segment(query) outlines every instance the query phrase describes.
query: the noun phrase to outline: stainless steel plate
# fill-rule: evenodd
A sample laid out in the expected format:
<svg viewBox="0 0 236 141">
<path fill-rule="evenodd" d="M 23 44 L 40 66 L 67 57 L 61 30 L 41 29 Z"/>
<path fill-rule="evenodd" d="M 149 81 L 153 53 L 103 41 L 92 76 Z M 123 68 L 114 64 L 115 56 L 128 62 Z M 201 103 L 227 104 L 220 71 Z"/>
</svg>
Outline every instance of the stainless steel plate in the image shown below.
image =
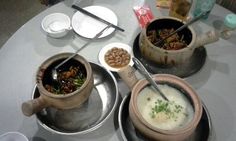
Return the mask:
<svg viewBox="0 0 236 141">
<path fill-rule="evenodd" d="M 114 110 L 117 104 L 118 100 L 118 89 L 116 80 L 112 74 L 101 66 L 94 63 L 90 63 L 93 71 L 94 81 L 94 87 L 91 94 L 89 98 L 81 107 L 68 110 L 58 110 L 54 108 L 46 108 L 40 112 L 36 114 L 37 119 L 39 124 L 47 130 L 54 133 L 66 135 L 84 134 L 92 131 L 100 127 L 109 117 Z M 40 94 L 36 86 L 33 92 L 33 98 L 37 98 Z"/>
<path fill-rule="evenodd" d="M 129 110 L 128 110 L 130 98 L 130 94 L 129 94 L 123 99 L 119 109 L 118 121 L 119 123 L 119 128 L 121 132 L 122 137 L 124 141 L 148 141 L 148 139 L 147 139 L 139 133 L 139 131 L 135 129 L 129 117 Z M 199 124 L 195 132 L 194 133 L 187 141 L 211 141 L 212 139 L 212 127 L 211 120 L 209 114 L 205 105 L 203 103 L 203 113 Z"/>
<path fill-rule="evenodd" d="M 139 59 L 148 71 L 153 74 L 162 73 L 171 74 L 184 78 L 192 75 L 196 73 L 204 66 L 207 54 L 206 49 L 203 47 L 196 48 L 192 56 L 189 60 L 182 64 L 174 66 L 168 66 L 160 64 L 158 64 L 152 61 L 145 59 L 141 54 L 139 47 L 139 33 L 135 39 L 133 45 L 133 53 L 135 57 Z"/>
</svg>

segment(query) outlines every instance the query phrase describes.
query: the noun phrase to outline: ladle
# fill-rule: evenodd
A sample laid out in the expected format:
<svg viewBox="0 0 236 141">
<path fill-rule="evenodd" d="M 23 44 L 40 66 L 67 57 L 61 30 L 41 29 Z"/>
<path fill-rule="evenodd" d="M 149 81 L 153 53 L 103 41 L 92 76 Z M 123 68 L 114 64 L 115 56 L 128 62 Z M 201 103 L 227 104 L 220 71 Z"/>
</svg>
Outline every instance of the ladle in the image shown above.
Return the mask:
<svg viewBox="0 0 236 141">
<path fill-rule="evenodd" d="M 188 23 L 184 24 L 174 31 L 165 37 L 160 40 L 156 43 L 155 44 L 156 46 L 160 46 L 164 41 L 173 35 L 177 33 L 187 27 L 193 23 L 197 21 L 210 12 L 211 11 L 207 11 L 202 13 L 201 14 L 196 17 L 195 17 L 187 22 Z"/>
<path fill-rule="evenodd" d="M 57 81 L 58 73 L 57 74 L 57 69 L 71 59 L 75 56 L 76 56 L 77 53 L 89 44 L 94 40 L 98 38 L 105 30 L 111 27 L 111 23 L 110 25 L 108 25 L 104 28 L 91 39 L 80 48 L 73 54 L 69 57 L 56 66 L 52 69 L 52 79 L 55 81 Z"/>
<path fill-rule="evenodd" d="M 138 59 L 133 57 L 132 59 L 137 68 L 145 77 L 149 82 L 154 87 L 157 92 L 159 92 L 159 93 L 164 100 L 169 101 L 168 99 L 162 92 L 158 87 L 155 81 L 154 81 L 149 73 Z"/>
</svg>

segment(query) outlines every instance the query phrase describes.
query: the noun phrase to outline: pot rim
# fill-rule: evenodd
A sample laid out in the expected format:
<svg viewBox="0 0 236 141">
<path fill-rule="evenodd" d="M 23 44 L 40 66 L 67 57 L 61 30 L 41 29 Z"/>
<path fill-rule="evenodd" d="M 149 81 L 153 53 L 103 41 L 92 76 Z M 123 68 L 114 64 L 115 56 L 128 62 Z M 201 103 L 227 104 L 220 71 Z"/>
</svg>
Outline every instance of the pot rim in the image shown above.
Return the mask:
<svg viewBox="0 0 236 141">
<path fill-rule="evenodd" d="M 51 98 L 58 98 L 58 99 L 70 97 L 76 94 L 80 94 L 78 93 L 83 90 L 87 85 L 88 84 L 90 79 L 92 79 L 92 69 L 88 61 L 83 57 L 77 54 L 72 58 L 80 62 L 85 67 L 87 74 L 86 80 L 80 88 L 76 90 L 71 93 L 65 94 L 59 94 L 57 95 L 46 90 L 44 86 L 43 87 L 42 79 L 44 76 L 44 71 L 53 63 L 58 60 L 67 58 L 68 57 L 72 55 L 74 53 L 67 52 L 65 53 L 60 53 L 50 57 L 43 62 L 40 66 L 37 71 L 36 82 L 38 88 L 42 91 L 43 95 L 47 96 Z"/>
<path fill-rule="evenodd" d="M 196 38 L 197 38 L 196 33 L 191 25 L 190 24 L 187 28 L 189 29 L 192 34 L 192 40 L 188 46 L 184 48 L 176 50 L 166 50 L 158 47 L 152 44 L 150 40 L 148 40 L 148 38 L 145 38 L 145 39 L 150 45 L 153 49 L 159 50 L 165 52 L 171 53 L 184 52 L 186 50 L 192 49 L 196 47 L 194 46 Z M 185 24 L 186 22 L 174 17 L 173 17 L 163 16 L 165 17 L 157 18 L 156 18 L 152 20 L 151 21 L 143 30 L 142 35 L 143 33 L 145 37 L 147 37 L 147 27 L 155 21 L 164 19 L 168 19 L 177 21 L 181 23 Z"/>
<path fill-rule="evenodd" d="M 138 91 L 136 94 L 132 89 L 132 96 L 131 94 L 130 104 L 136 117 L 137 117 L 142 124 L 151 130 L 155 131 L 153 132 L 158 132 L 164 134 L 169 134 L 171 135 L 183 133 L 188 131 L 196 127 L 198 124 L 201 118 L 202 112 L 202 105 L 201 101 L 199 97 L 190 85 L 182 79 L 173 75 L 167 74 L 157 74 L 153 77 L 158 81 L 162 82 L 166 82 L 168 81 L 173 84 L 176 84 L 185 90 L 187 94 L 189 94 L 190 97 L 193 103 L 194 109 L 194 115 L 191 121 L 186 124 L 186 125 L 182 127 L 177 129 L 167 130 L 160 129 L 156 128 L 146 121 L 142 116 L 137 107 L 137 102 L 133 102 L 136 101 L 137 101 L 138 92 L 145 86 L 150 83 L 148 81 L 144 79 L 139 81 L 134 87 L 133 89 L 138 89 Z"/>
</svg>

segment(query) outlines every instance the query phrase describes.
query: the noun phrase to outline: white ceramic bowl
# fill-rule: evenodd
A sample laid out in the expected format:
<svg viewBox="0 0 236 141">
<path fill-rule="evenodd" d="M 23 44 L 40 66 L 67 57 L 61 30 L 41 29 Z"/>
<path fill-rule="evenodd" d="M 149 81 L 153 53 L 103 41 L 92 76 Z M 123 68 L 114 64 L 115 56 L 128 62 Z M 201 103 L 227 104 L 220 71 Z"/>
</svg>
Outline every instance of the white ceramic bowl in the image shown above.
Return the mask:
<svg viewBox="0 0 236 141">
<path fill-rule="evenodd" d="M 19 132 L 8 132 L 6 133 L 5 133 L 1 135 L 0 136 L 0 141 L 28 141 L 28 138 L 26 136 Z"/>
<path fill-rule="evenodd" d="M 133 66 L 134 63 L 133 62 L 131 58 L 133 57 L 133 55 L 132 48 L 128 45 L 123 43 L 115 42 L 113 43 L 111 43 L 105 46 L 100 50 L 99 54 L 98 58 L 99 56 L 99 62 L 107 69 L 111 71 L 116 72 L 120 70 L 122 68 L 114 68 L 108 65 L 105 60 L 105 55 L 107 52 L 109 50 L 115 47 L 124 49 L 125 50 L 130 54 L 130 59 L 131 59 L 128 65 Z"/>
<path fill-rule="evenodd" d="M 52 13 L 54 14 L 50 14 L 45 17 L 44 18 L 42 21 L 41 26 L 42 28 L 48 36 L 55 38 L 60 38 L 66 35 L 69 31 L 70 29 L 71 31 L 71 21 L 69 17 L 69 16 L 66 15 L 62 13 Z"/>
</svg>

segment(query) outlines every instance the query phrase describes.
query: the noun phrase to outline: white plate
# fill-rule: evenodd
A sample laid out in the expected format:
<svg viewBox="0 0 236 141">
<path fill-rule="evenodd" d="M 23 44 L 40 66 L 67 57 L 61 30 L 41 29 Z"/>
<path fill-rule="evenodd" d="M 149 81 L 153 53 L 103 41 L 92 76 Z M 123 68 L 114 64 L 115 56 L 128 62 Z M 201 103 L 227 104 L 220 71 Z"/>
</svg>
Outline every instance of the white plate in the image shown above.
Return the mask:
<svg viewBox="0 0 236 141">
<path fill-rule="evenodd" d="M 78 11 L 73 15 L 72 20 L 72 27 L 76 33 L 80 35 L 81 36 L 88 38 L 92 38 L 104 28 L 107 26 L 107 25 L 97 20 L 82 13 Z M 119 24 L 118 23 L 118 21 L 117 17 L 114 12 L 109 9 L 105 7 L 99 6 L 91 6 L 83 8 L 85 10 L 92 13 L 97 16 L 115 25 Z M 110 28 L 106 30 L 103 33 L 99 38 L 101 38 L 107 36 L 112 33 L 115 29 L 114 28 Z"/>
<path fill-rule="evenodd" d="M 99 56 L 99 61 L 101 64 L 102 65 L 107 69 L 114 72 L 116 72 L 121 68 L 114 68 L 109 66 L 105 61 L 105 55 L 107 52 L 109 50 L 115 47 L 119 48 L 123 48 L 124 49 L 130 54 L 131 58 L 133 57 L 133 55 L 132 48 L 128 45 L 123 43 L 115 42 L 116 43 L 111 43 L 105 46 L 100 50 L 99 54 L 98 58 Z M 130 66 L 133 66 L 134 63 L 133 63 L 132 59 L 131 59 L 129 63 Z"/>
</svg>

